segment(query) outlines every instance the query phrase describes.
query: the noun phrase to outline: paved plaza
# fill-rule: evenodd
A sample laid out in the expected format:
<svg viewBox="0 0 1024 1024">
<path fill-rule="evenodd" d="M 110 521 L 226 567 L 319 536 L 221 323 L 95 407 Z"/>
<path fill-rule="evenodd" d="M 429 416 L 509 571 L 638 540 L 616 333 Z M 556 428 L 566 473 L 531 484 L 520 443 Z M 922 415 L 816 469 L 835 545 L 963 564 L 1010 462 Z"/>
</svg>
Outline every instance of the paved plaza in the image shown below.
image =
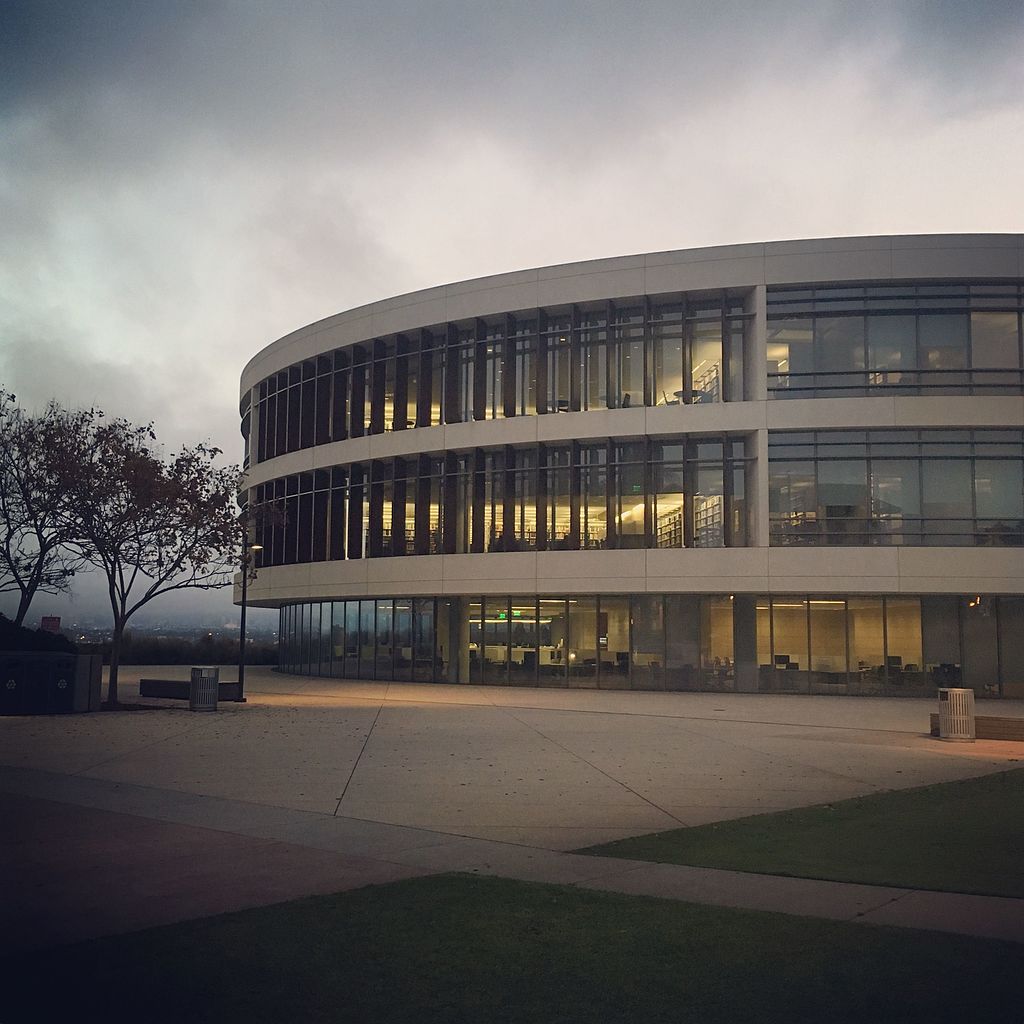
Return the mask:
<svg viewBox="0 0 1024 1024">
<path fill-rule="evenodd" d="M 1024 743 L 945 743 L 926 734 L 934 700 L 585 691 L 337 681 L 248 670 L 246 704 L 223 704 L 217 713 L 193 713 L 182 703 L 138 698 L 138 676 L 182 677 L 186 669 L 126 669 L 121 694 L 124 701 L 162 706 L 157 710 L 0 720 L 0 794 L 7 827 L 0 853 L 20 883 L 5 896 L 8 943 L 40 946 L 435 871 L 468 870 L 739 906 L 1024 939 L 1020 901 L 899 890 L 584 857 L 561 852 L 639 834 L 1001 771 L 1024 762 Z M 1024 717 L 1024 702 L 1003 701 L 990 712 Z"/>
</svg>

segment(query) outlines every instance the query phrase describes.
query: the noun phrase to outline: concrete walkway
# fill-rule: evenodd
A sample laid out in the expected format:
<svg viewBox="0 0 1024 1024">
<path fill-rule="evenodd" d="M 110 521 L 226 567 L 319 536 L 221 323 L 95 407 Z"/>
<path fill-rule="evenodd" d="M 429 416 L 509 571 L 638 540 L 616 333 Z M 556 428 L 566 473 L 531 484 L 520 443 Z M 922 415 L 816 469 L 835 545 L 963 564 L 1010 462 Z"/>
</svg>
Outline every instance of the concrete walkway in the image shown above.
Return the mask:
<svg viewBox="0 0 1024 1024">
<path fill-rule="evenodd" d="M 59 718 L 0 720 L 0 811 L 7 826 L 0 841 L 0 870 L 16 883 L 3 887 L 0 951 L 39 947 L 428 873 L 464 871 L 735 907 L 1024 941 L 1024 901 L 786 878 L 576 855 L 563 848 L 688 824 L 1001 770 L 1024 758 L 1020 744 L 945 745 L 924 735 L 932 702 L 687 694 L 635 694 L 345 683 L 256 673 L 247 705 L 230 706 L 214 716 L 179 709 Z M 1000 713 L 1024 713 L 1018 703 L 999 705 Z"/>
</svg>

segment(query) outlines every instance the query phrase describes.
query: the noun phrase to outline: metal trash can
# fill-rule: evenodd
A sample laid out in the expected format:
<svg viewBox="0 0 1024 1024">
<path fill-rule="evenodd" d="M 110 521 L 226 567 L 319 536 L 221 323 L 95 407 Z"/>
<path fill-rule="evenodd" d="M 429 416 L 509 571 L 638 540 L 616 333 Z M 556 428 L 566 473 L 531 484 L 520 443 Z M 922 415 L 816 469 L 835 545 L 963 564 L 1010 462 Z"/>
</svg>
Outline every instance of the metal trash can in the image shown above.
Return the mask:
<svg viewBox="0 0 1024 1024">
<path fill-rule="evenodd" d="M 968 688 L 940 688 L 938 692 L 939 702 L 939 738 L 952 741 L 971 742 L 975 741 L 975 696 L 973 690 Z"/>
<path fill-rule="evenodd" d="M 189 696 L 189 706 L 191 711 L 216 711 L 219 692 L 219 667 L 192 667 L 191 674 Z"/>
</svg>

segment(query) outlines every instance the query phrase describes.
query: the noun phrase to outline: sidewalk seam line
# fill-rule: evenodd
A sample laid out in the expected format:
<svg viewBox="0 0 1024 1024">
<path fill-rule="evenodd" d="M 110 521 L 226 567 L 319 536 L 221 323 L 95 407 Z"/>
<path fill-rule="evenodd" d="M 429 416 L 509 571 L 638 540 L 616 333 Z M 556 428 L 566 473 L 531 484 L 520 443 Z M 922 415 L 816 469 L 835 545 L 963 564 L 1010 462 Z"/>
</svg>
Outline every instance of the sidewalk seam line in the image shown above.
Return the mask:
<svg viewBox="0 0 1024 1024">
<path fill-rule="evenodd" d="M 191 733 L 204 726 L 207 720 L 206 716 L 203 716 L 189 727 L 173 734 L 141 744 L 113 755 L 69 773 L 55 773 L 75 777 L 79 777 L 98 768 L 125 757 L 129 757 L 140 752 L 154 747 Z M 167 710 L 180 711 L 185 709 L 171 708 Z M 213 724 L 212 719 L 209 724 Z"/>
<path fill-rule="evenodd" d="M 379 719 L 384 706 L 387 691 L 385 691 L 385 698 L 380 704 L 354 763 L 340 795 L 337 800 L 337 804 L 332 817 L 337 817 L 343 800 L 353 779 L 359 763 L 361 759 Z"/>
<path fill-rule="evenodd" d="M 507 714 L 522 725 L 572 757 L 581 761 L 603 776 L 677 823 L 681 827 L 689 827 L 686 823 L 673 814 L 638 792 L 622 781 L 616 778 L 579 754 L 565 746 L 546 734 L 536 727 L 524 721 L 510 711 L 505 709 Z"/>
</svg>

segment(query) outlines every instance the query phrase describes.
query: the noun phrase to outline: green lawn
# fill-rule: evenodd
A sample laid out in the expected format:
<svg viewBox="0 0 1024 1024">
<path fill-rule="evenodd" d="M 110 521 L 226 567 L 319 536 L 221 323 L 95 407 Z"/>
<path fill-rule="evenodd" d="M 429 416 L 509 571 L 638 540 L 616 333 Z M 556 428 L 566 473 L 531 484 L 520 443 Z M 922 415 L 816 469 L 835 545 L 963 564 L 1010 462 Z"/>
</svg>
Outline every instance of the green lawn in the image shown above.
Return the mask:
<svg viewBox="0 0 1024 1024">
<path fill-rule="evenodd" d="M 119 1022 L 408 1022 L 579 1021 L 761 1022 L 953 1022 L 1012 1019 L 1019 1018 L 1022 947 L 1000 942 L 718 908 L 466 875 L 448 874 L 242 912 L 26 956 L 0 964 L 0 1018 L 7 1024 L 61 1020 Z"/>
<path fill-rule="evenodd" d="M 958 892 L 1024 897 L 1024 768 L 973 779 L 874 795 L 829 804 L 637 837 L 578 851 L 590 854 L 754 872 Z"/>
</svg>

